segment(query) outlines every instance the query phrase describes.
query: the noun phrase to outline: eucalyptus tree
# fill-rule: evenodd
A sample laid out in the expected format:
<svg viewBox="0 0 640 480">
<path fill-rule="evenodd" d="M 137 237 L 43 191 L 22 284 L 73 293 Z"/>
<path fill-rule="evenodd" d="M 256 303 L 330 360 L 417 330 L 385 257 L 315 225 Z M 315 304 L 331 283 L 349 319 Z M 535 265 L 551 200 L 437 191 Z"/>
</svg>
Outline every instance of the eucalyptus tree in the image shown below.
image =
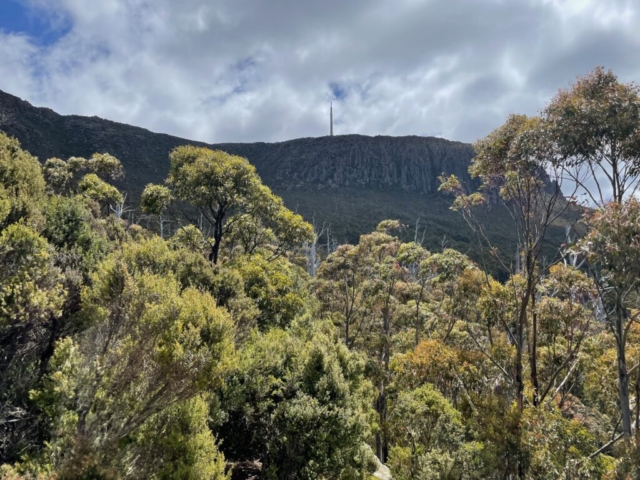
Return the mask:
<svg viewBox="0 0 640 480">
<path fill-rule="evenodd" d="M 633 221 L 637 206 L 633 199 L 640 187 L 640 88 L 637 84 L 620 82 L 612 71 L 597 68 L 589 74 L 580 78 L 570 89 L 560 91 L 543 112 L 547 135 L 553 146 L 555 163 L 567 178 L 574 182 L 589 205 L 602 210 L 591 218 L 591 231 L 584 245 L 590 256 L 590 271 L 596 282 L 605 309 L 603 313 L 616 341 L 619 389 L 619 401 L 623 433 L 627 438 L 632 433 L 629 393 L 629 383 L 626 348 L 629 325 L 633 321 L 631 297 L 636 288 L 637 277 L 632 276 L 637 252 L 627 250 L 633 247 L 633 238 L 625 236 L 634 230 Z M 613 255 L 615 248 L 622 248 L 628 255 L 623 257 Z"/>
<path fill-rule="evenodd" d="M 636 193 L 640 187 L 640 88 L 637 84 L 620 82 L 614 73 L 601 68 L 597 68 L 589 74 L 579 78 L 570 89 L 562 90 L 556 95 L 542 113 L 545 124 L 545 135 L 553 148 L 554 162 L 562 171 L 564 176 L 579 187 L 578 193 L 586 198 L 591 206 L 603 207 L 609 201 L 619 203 Z"/>
<path fill-rule="evenodd" d="M 209 259 L 217 265 L 224 238 L 235 229 L 235 237 L 250 254 L 257 248 L 270 245 L 275 258 L 288 249 L 299 245 L 312 238 L 312 227 L 299 216 L 286 208 L 280 198 L 273 194 L 269 188 L 263 185 L 254 167 L 245 158 L 205 148 L 190 146 L 180 146 L 170 153 L 170 171 L 167 182 L 175 199 L 188 203 L 197 210 L 212 232 L 211 240 L 207 240 L 210 246 Z M 192 224 L 199 224 L 196 220 L 192 218 Z"/>
<path fill-rule="evenodd" d="M 524 284 L 521 288 L 519 282 L 511 282 L 513 296 L 517 304 L 513 319 L 514 331 L 508 333 L 516 349 L 514 381 L 516 388 L 516 400 L 520 411 L 524 409 L 525 397 L 524 358 L 528 353 L 530 374 L 533 387 L 532 401 L 535 406 L 539 403 L 538 354 L 538 320 L 535 305 L 537 288 L 547 271 L 542 262 L 542 248 L 550 228 L 571 208 L 562 193 L 563 180 L 561 168 L 553 162 L 553 148 L 547 137 L 546 125 L 541 118 L 511 115 L 505 124 L 474 144 L 477 155 L 472 161 L 469 172 L 482 180 L 480 192 L 468 194 L 457 178 L 452 176 L 448 178 L 441 177 L 442 182 L 441 189 L 455 194 L 456 198 L 452 208 L 461 212 L 479 235 L 491 246 L 485 228 L 473 213 L 474 207 L 486 204 L 496 198 L 510 211 L 518 237 L 517 260 L 515 266 L 502 263 L 505 270 L 522 277 Z"/>
<path fill-rule="evenodd" d="M 599 296 L 602 302 L 602 313 L 615 340 L 616 348 L 618 380 L 618 402 L 622 423 L 623 435 L 628 438 L 632 432 L 632 424 L 629 391 L 629 369 L 627 365 L 627 346 L 630 330 L 640 319 L 640 203 L 634 196 L 620 203 L 612 201 L 595 213 L 590 220 L 590 230 L 580 243 L 587 254 Z M 636 430 L 639 426 L 636 417 Z"/>
<path fill-rule="evenodd" d="M 158 224 L 160 228 L 160 236 L 164 238 L 164 225 L 166 221 L 163 216 L 164 213 L 170 205 L 172 198 L 170 191 L 166 186 L 149 184 L 144 189 L 141 199 L 141 207 L 144 214 L 157 216 Z"/>
<path fill-rule="evenodd" d="M 383 462 L 387 459 L 389 450 L 388 419 L 389 387 L 392 382 L 391 362 L 393 357 L 402 351 L 404 340 L 398 339 L 414 328 L 415 343 L 409 342 L 408 348 L 417 344 L 422 334 L 441 336 L 445 341 L 465 307 L 465 302 L 455 295 L 463 292 L 455 286 L 461 277 L 472 265 L 466 256 L 450 250 L 433 255 L 415 243 L 404 244 L 392 233 L 402 227 L 397 221 L 383 221 L 372 234 L 363 235 L 357 245 L 342 245 L 320 265 L 314 287 L 322 309 L 335 323 L 346 346 L 365 354 L 369 367 L 369 375 L 378 392 L 375 404 L 380 428 L 376 435 L 376 453 Z M 474 296 L 467 292 L 469 299 L 473 301 Z M 427 326 L 427 318 L 434 320 Z"/>
</svg>

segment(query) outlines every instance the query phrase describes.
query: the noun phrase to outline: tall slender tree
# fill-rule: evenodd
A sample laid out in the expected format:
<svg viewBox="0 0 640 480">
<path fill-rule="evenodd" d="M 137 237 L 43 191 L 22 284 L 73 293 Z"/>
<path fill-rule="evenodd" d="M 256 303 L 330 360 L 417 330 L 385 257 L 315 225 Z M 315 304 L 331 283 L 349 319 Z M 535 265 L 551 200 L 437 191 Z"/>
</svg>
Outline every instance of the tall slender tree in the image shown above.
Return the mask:
<svg viewBox="0 0 640 480">
<path fill-rule="evenodd" d="M 569 89 L 561 91 L 553 99 L 543 113 L 547 133 L 553 143 L 555 163 L 567 178 L 573 181 L 588 204 L 604 210 L 592 219 L 592 238 L 598 242 L 588 244 L 597 250 L 591 250 L 591 273 L 596 282 L 605 308 L 604 314 L 616 341 L 619 389 L 619 405 L 624 436 L 629 438 L 632 430 L 629 394 L 629 380 L 626 353 L 627 334 L 631 318 L 627 302 L 637 280 L 633 278 L 607 275 L 613 267 L 611 253 L 612 245 L 608 246 L 598 230 L 606 228 L 613 236 L 610 240 L 620 242 L 623 231 L 629 228 L 628 221 L 635 204 L 622 205 L 626 200 L 633 197 L 640 187 L 640 87 L 634 84 L 621 83 L 612 71 L 599 68 L 581 78 Z M 633 265 L 632 257 L 628 259 L 616 258 L 620 263 L 615 267 L 625 269 Z M 618 219 L 616 224 L 607 223 L 613 218 Z"/>
</svg>

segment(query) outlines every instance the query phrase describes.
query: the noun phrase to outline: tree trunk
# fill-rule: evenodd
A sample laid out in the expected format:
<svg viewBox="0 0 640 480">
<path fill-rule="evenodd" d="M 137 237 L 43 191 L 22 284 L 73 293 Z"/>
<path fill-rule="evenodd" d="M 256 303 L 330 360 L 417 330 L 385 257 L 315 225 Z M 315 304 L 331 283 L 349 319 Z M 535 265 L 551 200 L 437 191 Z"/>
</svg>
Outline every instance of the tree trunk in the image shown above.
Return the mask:
<svg viewBox="0 0 640 480">
<path fill-rule="evenodd" d="M 420 339 L 420 332 L 423 327 L 421 318 L 420 317 L 420 308 L 424 291 L 424 284 L 422 284 L 420 294 L 416 303 L 416 311 L 415 334 L 415 346 L 417 347 L 419 343 Z"/>
<path fill-rule="evenodd" d="M 317 257 L 316 251 L 317 237 L 314 237 L 314 239 L 310 246 L 308 262 L 308 272 L 311 278 L 315 278 L 316 274 L 316 266 L 317 268 L 316 259 L 316 255 Z"/>
<path fill-rule="evenodd" d="M 345 344 L 348 349 L 350 349 L 350 343 L 349 336 L 350 334 L 349 329 L 350 325 L 350 321 L 348 318 L 345 322 Z"/>
<path fill-rule="evenodd" d="M 516 389 L 516 399 L 519 412 L 522 412 L 524 408 L 524 389 L 523 366 L 524 333 L 528 300 L 528 294 L 523 298 L 516 327 L 516 367 L 515 377 Z"/>
<path fill-rule="evenodd" d="M 617 360 L 619 383 L 619 404 L 623 434 L 626 440 L 630 439 L 632 431 L 631 426 L 631 415 L 629 397 L 629 381 L 624 342 L 623 333 L 623 324 L 621 318 L 616 318 L 616 329 L 618 333 L 616 340 Z"/>
<path fill-rule="evenodd" d="M 516 370 L 515 374 L 516 392 L 516 399 L 518 411 L 522 413 L 524 409 L 524 389 L 523 366 L 524 331 L 524 323 L 526 320 L 526 299 L 523 299 L 523 302 L 516 327 Z M 524 465 L 521 442 L 521 425 L 519 425 L 517 435 L 519 438 L 518 442 L 520 445 L 518 449 L 517 462 L 518 478 L 524 478 Z"/>
<path fill-rule="evenodd" d="M 636 413 L 635 417 L 636 439 L 636 445 L 640 447 L 640 368 L 637 368 L 635 389 L 636 399 Z M 638 473 L 640 476 L 640 469 Z"/>
<path fill-rule="evenodd" d="M 383 463 L 386 463 L 388 454 L 387 427 L 387 406 L 386 383 L 389 370 L 390 350 L 390 330 L 391 322 L 388 310 L 383 313 L 383 339 L 384 341 L 381 354 L 382 356 L 382 376 L 379 387 L 380 391 L 376 404 L 376 409 L 379 415 L 380 421 L 380 430 L 376 435 L 376 448 L 379 460 Z"/>
<path fill-rule="evenodd" d="M 539 385 L 537 367 L 537 315 L 535 311 L 535 293 L 532 293 L 531 299 L 532 307 L 532 336 L 530 350 L 530 360 L 531 378 L 533 389 L 533 405 L 538 407 L 539 401 Z"/>
<path fill-rule="evenodd" d="M 214 243 L 209 258 L 211 262 L 215 265 L 217 265 L 222 237 L 223 223 L 224 213 L 219 213 L 218 217 L 214 225 Z"/>
<path fill-rule="evenodd" d="M 54 315 L 51 319 L 51 327 L 48 340 L 46 346 L 42 352 L 40 358 L 39 378 L 42 378 L 47 372 L 49 361 L 53 355 L 55 350 L 55 344 L 57 340 L 58 334 L 58 320 Z"/>
<path fill-rule="evenodd" d="M 384 380 L 381 380 L 379 386 L 379 395 L 376 401 L 376 410 L 379 416 L 380 429 L 376 434 L 376 454 L 381 463 L 386 464 L 388 448 L 386 438 L 387 405 L 386 390 Z"/>
<path fill-rule="evenodd" d="M 522 412 L 524 408 L 524 389 L 523 374 L 522 353 L 522 349 L 519 345 L 516 348 L 516 371 L 515 375 L 516 389 L 516 396 L 518 411 Z M 522 340 L 519 331 L 516 336 L 519 343 Z"/>
</svg>

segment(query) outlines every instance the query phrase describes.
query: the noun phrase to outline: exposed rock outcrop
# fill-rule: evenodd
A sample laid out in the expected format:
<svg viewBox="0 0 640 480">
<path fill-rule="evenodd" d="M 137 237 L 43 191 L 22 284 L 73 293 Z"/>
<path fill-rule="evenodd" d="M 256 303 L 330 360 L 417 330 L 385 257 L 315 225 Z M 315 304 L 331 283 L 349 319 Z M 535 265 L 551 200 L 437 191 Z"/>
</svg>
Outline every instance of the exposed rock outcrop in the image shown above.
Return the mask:
<svg viewBox="0 0 640 480">
<path fill-rule="evenodd" d="M 94 117 L 62 116 L 47 108 L 37 108 L 14 96 L 0 91 L 0 130 L 18 138 L 26 149 L 43 160 L 52 157 L 87 156 L 97 151 L 112 153 L 123 162 L 128 177 L 122 185 L 136 195 L 146 182 L 161 182 L 169 171 L 168 153 L 176 146 L 189 143 L 217 148 L 246 157 L 254 164 L 265 182 L 277 191 L 313 188 L 317 190 L 347 187 L 379 189 L 394 189 L 424 193 L 436 193 L 438 186 L 438 176 L 442 173 L 454 173 L 469 183 L 468 166 L 474 153 L 470 145 L 437 138 L 412 136 L 402 137 L 349 135 L 330 137 L 305 138 L 275 143 L 249 143 L 205 144 L 163 134 L 157 134 L 144 129 Z"/>
<path fill-rule="evenodd" d="M 356 242 L 361 234 L 372 231 L 379 222 L 385 219 L 397 219 L 409 226 L 404 233 L 406 239 L 420 238 L 426 247 L 437 250 L 444 246 L 458 249 L 479 260 L 478 241 L 459 214 L 449 211 L 451 198 L 438 194 L 438 176 L 443 173 L 456 175 L 471 188 L 475 186 L 468 174 L 468 167 L 474 154 L 470 145 L 438 138 L 411 136 L 403 137 L 348 135 L 330 137 L 304 138 L 274 143 L 243 143 L 205 144 L 95 117 L 63 116 L 47 108 L 38 108 L 14 96 L 0 91 L 0 130 L 18 138 L 24 147 L 42 161 L 52 157 L 89 156 L 96 152 L 113 154 L 122 161 L 127 176 L 116 185 L 127 192 L 130 204 L 135 206 L 146 183 L 162 183 L 166 177 L 169 169 L 168 153 L 178 145 L 192 144 L 216 148 L 245 157 L 254 164 L 263 180 L 277 194 L 281 196 L 288 207 L 302 214 L 307 220 L 331 226 L 330 231 L 335 242 Z M 503 253 L 504 258 L 513 258 L 517 240 L 511 217 L 504 209 L 492 208 L 486 216 L 492 241 Z M 548 248 L 555 249 L 564 239 L 564 227 L 551 232 Z"/>
</svg>

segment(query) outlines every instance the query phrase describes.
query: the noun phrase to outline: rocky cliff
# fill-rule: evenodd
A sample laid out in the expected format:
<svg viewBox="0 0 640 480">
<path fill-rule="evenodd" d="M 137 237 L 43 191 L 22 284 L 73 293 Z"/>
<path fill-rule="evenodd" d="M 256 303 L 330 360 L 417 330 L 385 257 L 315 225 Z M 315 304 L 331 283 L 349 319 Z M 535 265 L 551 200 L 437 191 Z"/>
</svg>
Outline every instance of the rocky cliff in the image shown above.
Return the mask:
<svg viewBox="0 0 640 480">
<path fill-rule="evenodd" d="M 470 145 L 431 137 L 402 137 L 347 135 L 331 137 L 305 138 L 275 143 L 233 143 L 209 145 L 95 117 L 62 116 L 47 108 L 37 108 L 14 96 L 0 91 L 0 130 L 19 139 L 24 147 L 43 161 L 50 157 L 89 156 L 95 152 L 108 152 L 118 157 L 125 167 L 126 177 L 118 186 L 129 193 L 129 201 L 135 206 L 142 190 L 147 183 L 161 183 L 165 178 L 169 169 L 168 153 L 178 145 L 195 144 L 219 149 L 245 157 L 255 165 L 264 182 L 283 198 L 288 207 L 297 211 L 310 221 L 331 226 L 332 235 L 339 242 L 356 242 L 360 234 L 370 231 L 383 219 L 398 219 L 410 226 L 405 233 L 405 237 L 423 239 L 425 245 L 432 249 L 450 246 L 480 258 L 476 240 L 460 216 L 449 210 L 450 199 L 437 193 L 439 174 L 457 174 L 467 184 L 472 185 L 467 170 L 474 153 Z M 510 256 L 515 250 L 515 237 L 512 223 L 506 212 L 497 207 L 486 213 L 494 243 Z M 553 245 L 563 241 L 563 229 L 550 239 Z"/>
<path fill-rule="evenodd" d="M 313 189 L 317 190 L 347 187 L 400 190 L 423 193 L 436 193 L 438 186 L 437 178 L 442 172 L 453 173 L 469 181 L 467 170 L 473 151 L 469 145 L 430 137 L 400 137 L 348 135 L 331 137 L 305 138 L 276 143 L 220 144 L 211 145 L 162 134 L 153 133 L 147 130 L 94 117 L 62 116 L 47 108 L 37 108 L 16 97 L 0 91 L 0 129 L 19 139 L 25 148 L 42 160 L 52 157 L 87 156 L 95 152 L 108 152 L 121 159 L 129 178 L 123 185 L 139 191 L 140 182 L 161 182 L 168 170 L 168 153 L 174 147 L 189 143 L 217 148 L 246 157 L 254 164 L 264 181 L 276 190 Z"/>
<path fill-rule="evenodd" d="M 218 148 L 245 156 L 254 163 L 266 181 L 288 190 L 303 188 L 327 189 L 345 187 L 380 189 L 395 189 L 423 193 L 436 193 L 438 188 L 438 177 L 442 172 L 453 173 L 470 182 L 467 169 L 474 152 L 469 145 L 430 137 L 394 137 L 382 136 L 370 137 L 359 135 L 344 135 L 331 137 L 306 138 L 271 144 L 220 144 Z"/>
</svg>

